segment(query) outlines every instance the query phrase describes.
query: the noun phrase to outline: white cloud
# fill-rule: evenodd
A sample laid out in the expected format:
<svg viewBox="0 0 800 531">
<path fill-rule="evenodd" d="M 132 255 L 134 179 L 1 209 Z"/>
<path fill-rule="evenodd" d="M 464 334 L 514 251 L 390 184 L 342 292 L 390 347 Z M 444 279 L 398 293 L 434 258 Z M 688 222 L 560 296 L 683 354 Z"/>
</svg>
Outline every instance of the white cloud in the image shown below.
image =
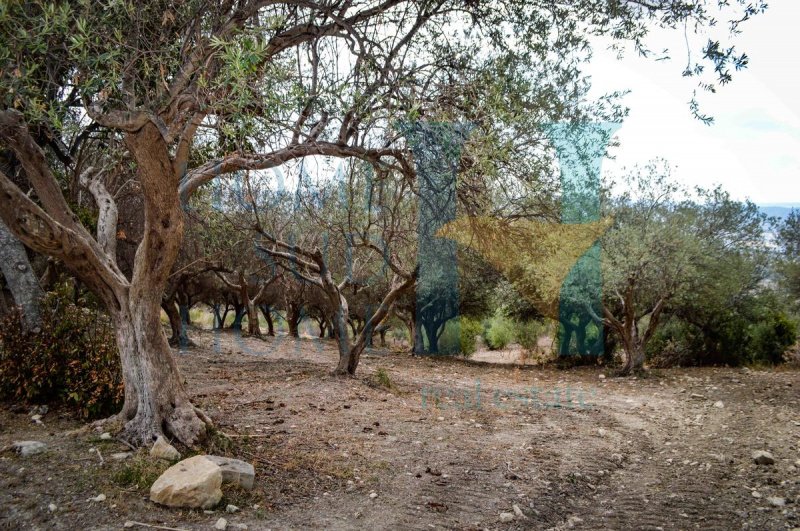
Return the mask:
<svg viewBox="0 0 800 531">
<path fill-rule="evenodd" d="M 751 61 L 748 69 L 734 74 L 734 81 L 716 94 L 700 94 L 703 112 L 714 115 L 715 124 L 707 127 L 692 117 L 687 105 L 697 80 L 680 77 L 685 63 L 685 47 L 683 34 L 654 34 L 652 49 L 670 48 L 671 61 L 655 61 L 629 54 L 620 61 L 610 52 L 598 48 L 587 71 L 592 75 L 594 95 L 627 88 L 633 92 L 624 99 L 632 112 L 617 134 L 622 146 L 615 152 L 616 160 L 604 162 L 604 172 L 618 173 L 621 168 L 643 163 L 655 157 L 663 157 L 676 167 L 675 177 L 687 184 L 708 187 L 718 183 L 738 198 L 749 198 L 759 203 L 800 202 L 800 60 L 800 37 L 795 26 L 800 17 L 800 3 L 793 0 L 775 0 L 766 13 L 748 22 L 736 45 L 747 53 Z"/>
</svg>

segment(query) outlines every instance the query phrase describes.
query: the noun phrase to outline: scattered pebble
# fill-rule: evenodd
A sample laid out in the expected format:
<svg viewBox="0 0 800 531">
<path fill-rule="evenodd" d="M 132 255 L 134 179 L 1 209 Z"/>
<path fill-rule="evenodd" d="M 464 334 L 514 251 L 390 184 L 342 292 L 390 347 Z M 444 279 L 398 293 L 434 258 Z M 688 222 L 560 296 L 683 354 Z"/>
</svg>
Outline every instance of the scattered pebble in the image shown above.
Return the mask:
<svg viewBox="0 0 800 531">
<path fill-rule="evenodd" d="M 373 499 L 377 498 L 378 496 L 379 495 L 375 492 L 371 492 L 369 495 L 370 498 Z"/>
<path fill-rule="evenodd" d="M 772 465 L 775 461 L 773 456 L 769 452 L 761 450 L 752 452 L 752 458 L 757 465 Z"/>
<path fill-rule="evenodd" d="M 718 401 L 714 403 L 714 407 L 717 408 L 724 408 L 724 404 L 722 401 Z"/>
<path fill-rule="evenodd" d="M 523 519 L 527 519 L 527 518 L 521 509 L 517 504 L 513 504 L 512 507 L 513 511 L 516 516 L 517 517 Z"/>
<path fill-rule="evenodd" d="M 226 512 L 229 513 L 234 513 L 240 510 L 237 506 L 232 504 L 228 504 L 226 508 Z"/>
<path fill-rule="evenodd" d="M 217 521 L 214 525 L 214 529 L 222 531 L 226 530 L 228 524 L 226 519 L 222 517 L 217 520 Z"/>
<path fill-rule="evenodd" d="M 100 435 L 100 439 L 103 440 L 111 440 L 112 438 L 111 434 L 109 432 L 105 432 Z"/>
<path fill-rule="evenodd" d="M 101 494 L 98 495 L 92 498 L 90 498 L 90 501 L 97 502 L 102 502 L 106 500 L 106 495 L 101 493 Z"/>
<path fill-rule="evenodd" d="M 786 503 L 786 502 L 785 498 L 779 497 L 771 497 L 767 498 L 767 500 L 770 504 L 776 507 L 783 507 Z"/>
<path fill-rule="evenodd" d="M 505 512 L 501 512 L 499 515 L 499 519 L 501 523 L 506 523 L 510 522 L 514 520 L 514 515 L 513 513 Z"/>
<path fill-rule="evenodd" d="M 55 512 L 57 510 L 57 506 L 53 503 L 50 503 L 48 506 L 48 510 L 51 512 Z"/>
</svg>

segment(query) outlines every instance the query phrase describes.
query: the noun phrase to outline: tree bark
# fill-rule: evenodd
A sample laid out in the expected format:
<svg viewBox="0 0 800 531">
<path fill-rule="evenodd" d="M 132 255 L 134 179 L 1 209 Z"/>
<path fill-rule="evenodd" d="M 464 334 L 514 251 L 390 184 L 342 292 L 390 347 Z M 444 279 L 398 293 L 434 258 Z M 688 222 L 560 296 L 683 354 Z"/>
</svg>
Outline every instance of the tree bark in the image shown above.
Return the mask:
<svg viewBox="0 0 800 531">
<path fill-rule="evenodd" d="M 119 418 L 125 422 L 122 437 L 135 444 L 151 443 L 158 435 L 170 434 L 185 444 L 192 445 L 204 432 L 210 420 L 192 405 L 181 379 L 160 320 L 162 296 L 181 244 L 183 228 L 183 213 L 178 192 L 180 177 L 173 166 L 167 144 L 156 126 L 149 121 L 133 132 L 125 133 L 124 140 L 136 163 L 137 176 L 144 199 L 144 219 L 143 236 L 136 253 L 131 278 L 127 279 L 118 266 L 110 237 L 117 225 L 116 208 L 101 207 L 96 240 L 80 223 L 68 205 L 42 151 L 30 135 L 20 112 L 0 110 L 0 137 L 14 150 L 42 206 L 37 205 L 0 170 L 0 216 L 11 231 L 31 249 L 62 260 L 69 269 L 104 302 L 115 326 L 125 388 L 125 400 Z"/>
<path fill-rule="evenodd" d="M 274 327 L 274 323 L 272 317 L 272 313 L 270 307 L 265 304 L 260 305 L 260 309 L 266 320 L 268 328 L 268 335 L 275 337 Z"/>
<path fill-rule="evenodd" d="M 289 330 L 289 335 L 292 337 L 299 338 L 299 324 L 301 320 L 301 307 L 293 303 L 288 305 L 287 312 L 287 322 Z"/>
<path fill-rule="evenodd" d="M 16 236 L 7 227 L 0 218 L 0 267 L 13 297 L 15 304 L 21 308 L 26 327 L 30 330 L 36 330 L 40 324 L 40 303 L 43 293 L 28 259 L 25 248 Z"/>
</svg>

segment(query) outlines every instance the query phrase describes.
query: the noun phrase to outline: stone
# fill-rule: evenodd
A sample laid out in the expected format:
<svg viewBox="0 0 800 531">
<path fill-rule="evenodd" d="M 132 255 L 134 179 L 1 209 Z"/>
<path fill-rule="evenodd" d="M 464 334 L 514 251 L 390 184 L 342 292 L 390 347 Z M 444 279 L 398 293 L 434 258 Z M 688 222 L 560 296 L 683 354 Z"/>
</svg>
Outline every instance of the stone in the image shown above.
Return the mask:
<svg viewBox="0 0 800 531">
<path fill-rule="evenodd" d="M 379 495 L 375 492 L 371 492 L 369 495 L 370 498 L 372 499 L 376 499 L 378 496 Z"/>
<path fill-rule="evenodd" d="M 100 435 L 100 439 L 103 440 L 111 440 L 112 438 L 111 434 L 109 432 L 105 432 Z"/>
<path fill-rule="evenodd" d="M 53 503 L 50 503 L 48 506 L 48 510 L 51 512 L 55 512 L 57 510 L 57 506 Z"/>
<path fill-rule="evenodd" d="M 226 530 L 228 523 L 227 525 L 227 520 L 221 516 L 214 525 L 214 529 L 222 531 Z"/>
<path fill-rule="evenodd" d="M 714 403 L 714 407 L 717 408 L 724 408 L 724 404 L 722 401 L 718 401 Z"/>
<path fill-rule="evenodd" d="M 21 456 L 26 457 L 38 454 L 44 452 L 46 449 L 46 444 L 42 442 L 38 441 L 17 441 L 12 444 L 12 446 Z"/>
<path fill-rule="evenodd" d="M 521 509 L 517 504 L 513 504 L 512 507 L 514 513 L 516 517 L 523 519 L 527 518 Z"/>
<path fill-rule="evenodd" d="M 606 375 L 601 373 L 598 377 L 600 378 L 598 379 L 605 379 L 606 377 Z"/>
<path fill-rule="evenodd" d="M 254 483 L 254 479 L 255 471 L 253 465 L 241 460 L 225 457 L 209 455 L 205 457 L 218 465 L 222 471 L 222 477 L 223 483 L 237 485 L 246 490 L 252 490 Z"/>
<path fill-rule="evenodd" d="M 90 499 L 91 501 L 96 502 L 102 502 L 106 500 L 106 496 L 102 493 Z"/>
<path fill-rule="evenodd" d="M 800 468 L 800 459 L 799 459 L 795 461 L 794 465 L 799 468 Z"/>
<path fill-rule="evenodd" d="M 500 522 L 505 523 L 512 522 L 514 519 L 514 514 L 512 513 L 506 512 L 502 512 L 499 514 L 499 518 Z"/>
<path fill-rule="evenodd" d="M 772 465 L 775 461 L 773 456 L 769 452 L 761 450 L 752 452 L 752 458 L 757 465 Z"/>
<path fill-rule="evenodd" d="M 162 437 L 164 436 L 159 436 L 153 445 L 150 451 L 150 456 L 171 461 L 179 460 L 181 456 L 179 452 Z"/>
<path fill-rule="evenodd" d="M 205 456 L 199 455 L 184 460 L 174 465 L 168 469 L 155 481 L 150 490 L 150 498 L 153 502 L 172 507 L 200 508 L 208 509 L 218 504 L 222 497 L 221 485 L 222 481 L 222 473 L 220 467 Z"/>
<path fill-rule="evenodd" d="M 119 453 L 114 453 L 110 455 L 110 459 L 117 461 L 121 461 L 126 459 L 132 455 L 132 452 L 117 452 Z"/>
<path fill-rule="evenodd" d="M 786 503 L 786 502 L 785 498 L 779 497 L 768 497 L 767 500 L 770 504 L 776 507 L 783 507 Z"/>
<path fill-rule="evenodd" d="M 226 507 L 226 512 L 229 513 L 234 513 L 239 511 L 240 510 L 237 506 L 232 504 L 228 504 Z"/>
</svg>

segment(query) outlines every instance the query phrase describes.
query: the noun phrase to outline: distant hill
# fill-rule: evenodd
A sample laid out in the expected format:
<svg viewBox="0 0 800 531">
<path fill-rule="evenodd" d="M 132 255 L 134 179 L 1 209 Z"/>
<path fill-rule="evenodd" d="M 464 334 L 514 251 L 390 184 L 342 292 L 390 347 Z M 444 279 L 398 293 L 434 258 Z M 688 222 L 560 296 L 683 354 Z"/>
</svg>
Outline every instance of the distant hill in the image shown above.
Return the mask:
<svg viewBox="0 0 800 531">
<path fill-rule="evenodd" d="M 785 219 L 793 209 L 796 210 L 800 210 L 800 204 L 781 204 L 777 205 L 759 205 L 759 208 L 762 212 L 771 217 L 776 217 L 781 219 Z"/>
</svg>

